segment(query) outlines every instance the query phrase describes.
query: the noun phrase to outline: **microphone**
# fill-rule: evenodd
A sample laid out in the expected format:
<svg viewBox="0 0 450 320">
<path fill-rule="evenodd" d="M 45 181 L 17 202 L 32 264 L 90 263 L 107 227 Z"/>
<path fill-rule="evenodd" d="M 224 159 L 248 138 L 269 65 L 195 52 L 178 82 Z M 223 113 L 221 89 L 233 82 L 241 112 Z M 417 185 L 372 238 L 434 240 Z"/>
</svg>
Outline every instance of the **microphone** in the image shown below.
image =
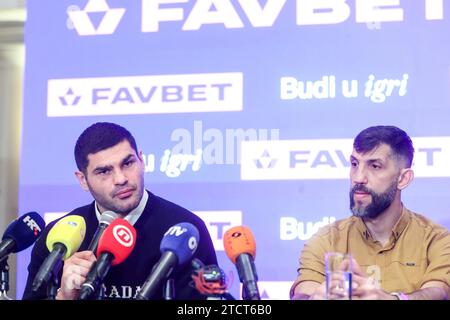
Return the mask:
<svg viewBox="0 0 450 320">
<path fill-rule="evenodd" d="M 176 266 L 181 266 L 190 260 L 194 254 L 197 248 L 199 240 L 199 231 L 195 226 L 189 223 L 183 222 L 170 227 L 163 236 L 160 246 L 160 251 L 162 255 L 160 259 L 154 267 L 152 271 L 137 295 L 136 299 L 141 300 L 146 300 L 150 299 L 165 280 L 169 277 Z"/>
<path fill-rule="evenodd" d="M 98 228 L 97 229 L 87 249 L 87 250 L 91 251 L 95 253 L 97 249 L 99 240 L 105 230 L 118 216 L 118 214 L 112 211 L 106 211 L 101 214 L 101 215 Z"/>
<path fill-rule="evenodd" d="M 211 299 L 216 299 L 235 300 L 233 296 L 227 292 L 227 278 L 223 270 L 219 266 L 215 265 L 209 265 L 205 266 L 201 260 L 195 258 L 192 261 L 193 273 L 191 276 L 194 282 L 195 287 L 202 295 L 206 295 L 208 300 Z"/>
<path fill-rule="evenodd" d="M 136 242 L 136 231 L 132 225 L 127 221 L 121 218 L 117 218 L 108 226 L 100 237 L 97 252 L 98 259 L 89 272 L 84 283 L 82 285 L 79 297 L 79 300 L 88 300 L 99 289 L 103 282 L 111 267 L 119 264 L 126 260 L 133 250 Z"/>
<path fill-rule="evenodd" d="M 257 284 L 258 278 L 254 262 L 254 258 L 256 253 L 256 246 L 254 237 L 249 228 L 242 226 L 237 226 L 226 231 L 224 235 L 224 245 L 225 251 L 230 260 L 236 265 L 240 280 L 243 284 L 243 300 L 260 300 L 259 290 Z"/>
<path fill-rule="evenodd" d="M 11 253 L 16 253 L 26 249 L 32 245 L 38 238 L 45 227 L 45 223 L 42 217 L 37 212 L 29 212 L 12 221 L 8 226 L 3 235 L 0 245 L 0 261 Z"/>
<path fill-rule="evenodd" d="M 86 225 L 83 217 L 78 215 L 68 215 L 58 221 L 48 233 L 46 241 L 46 245 L 50 253 L 44 261 L 34 279 L 32 286 L 33 291 L 38 291 L 42 285 L 47 283 L 60 266 L 61 261 L 65 260 L 78 250 L 85 236 Z"/>
</svg>

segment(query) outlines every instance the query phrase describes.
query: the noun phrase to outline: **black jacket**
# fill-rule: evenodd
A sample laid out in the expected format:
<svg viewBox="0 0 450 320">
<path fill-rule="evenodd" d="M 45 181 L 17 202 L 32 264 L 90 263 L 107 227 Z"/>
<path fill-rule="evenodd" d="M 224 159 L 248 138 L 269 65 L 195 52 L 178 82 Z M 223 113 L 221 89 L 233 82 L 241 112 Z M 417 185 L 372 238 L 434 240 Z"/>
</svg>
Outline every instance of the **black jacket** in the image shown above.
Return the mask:
<svg viewBox="0 0 450 320">
<path fill-rule="evenodd" d="M 135 247 L 129 257 L 122 263 L 112 267 L 105 279 L 105 299 L 133 299 L 136 295 L 137 291 L 144 283 L 155 264 L 161 258 L 160 243 L 165 232 L 173 225 L 183 222 L 188 222 L 194 225 L 199 231 L 200 237 L 198 247 L 194 257 L 199 259 L 206 265 L 218 263 L 211 238 L 203 221 L 191 212 L 177 205 L 157 196 L 147 191 L 149 196 L 146 206 L 142 214 L 134 225 L 137 236 Z M 33 248 L 30 263 L 28 267 L 29 273 L 23 299 L 47 299 L 46 288 L 42 288 L 37 292 L 32 292 L 32 283 L 41 265 L 49 253 L 45 243 L 49 231 L 57 221 L 54 221 L 47 226 Z M 175 299 L 204 299 L 204 296 L 200 295 L 192 284 L 191 275 L 192 271 L 190 262 L 176 269 L 172 276 L 175 282 Z M 84 217 L 86 222 L 86 235 L 78 251 L 86 250 L 98 226 L 98 220 L 95 213 L 95 202 L 90 203 L 92 204 L 72 210 L 68 215 L 79 215 Z M 162 288 L 159 293 L 162 293 L 153 299 L 163 299 Z M 62 267 L 58 277 L 61 279 Z"/>
</svg>

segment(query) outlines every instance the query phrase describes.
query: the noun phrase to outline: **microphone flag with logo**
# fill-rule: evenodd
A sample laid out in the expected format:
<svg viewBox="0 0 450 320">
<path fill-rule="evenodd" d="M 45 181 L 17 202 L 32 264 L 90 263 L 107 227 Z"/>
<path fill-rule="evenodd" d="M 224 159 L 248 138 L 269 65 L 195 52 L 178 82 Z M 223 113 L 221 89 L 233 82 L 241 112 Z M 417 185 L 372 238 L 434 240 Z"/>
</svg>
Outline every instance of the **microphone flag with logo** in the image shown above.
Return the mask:
<svg viewBox="0 0 450 320">
<path fill-rule="evenodd" d="M 42 285 L 47 283 L 50 279 L 52 275 L 57 273 L 60 266 L 61 260 L 65 260 L 78 250 L 85 236 L 86 226 L 84 218 L 78 215 L 68 215 L 58 221 L 49 232 L 46 239 L 46 245 L 50 253 L 44 261 L 35 277 L 32 287 L 34 291 L 38 291 Z"/>
<path fill-rule="evenodd" d="M 45 222 L 39 214 L 35 212 L 30 212 L 21 216 L 14 220 L 9 224 L 2 237 L 2 240 L 0 244 L 0 261 L 2 259 L 11 253 L 16 253 L 26 249 L 32 245 L 39 237 L 42 231 L 45 227 Z"/>
<path fill-rule="evenodd" d="M 199 238 L 199 231 L 195 226 L 189 223 L 183 222 L 170 227 L 164 235 L 160 245 L 160 251 L 162 255 L 160 259 L 154 267 L 146 281 L 143 285 L 137 296 L 137 300 L 144 300 L 151 299 L 155 293 L 161 286 L 164 281 L 169 277 L 176 266 L 180 266 L 191 260 L 192 257 L 197 249 Z"/>
<path fill-rule="evenodd" d="M 133 250 L 136 243 L 136 230 L 129 222 L 121 218 L 116 218 L 105 230 L 99 240 L 97 252 L 98 260 L 93 265 L 86 278 L 86 279 L 81 288 L 79 299 L 82 300 L 86 300 L 91 299 L 92 295 L 99 290 L 103 282 L 111 267 L 119 264 L 126 260 Z"/>
<path fill-rule="evenodd" d="M 223 238 L 225 251 L 230 260 L 236 265 L 240 280 L 243 285 L 243 300 L 260 300 L 260 296 L 258 286 L 257 284 L 258 278 L 254 261 L 256 253 L 256 244 L 252 233 L 249 228 L 242 226 L 236 226 L 226 231 Z"/>
</svg>

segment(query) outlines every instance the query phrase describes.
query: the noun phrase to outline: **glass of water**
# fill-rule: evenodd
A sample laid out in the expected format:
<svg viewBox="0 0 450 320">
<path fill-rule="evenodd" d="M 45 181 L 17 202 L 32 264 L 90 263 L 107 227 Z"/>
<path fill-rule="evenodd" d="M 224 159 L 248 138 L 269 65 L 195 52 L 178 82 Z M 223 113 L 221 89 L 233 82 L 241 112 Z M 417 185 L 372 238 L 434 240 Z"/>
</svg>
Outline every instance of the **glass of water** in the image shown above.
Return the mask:
<svg viewBox="0 0 450 320">
<path fill-rule="evenodd" d="M 352 295 L 352 275 L 351 254 L 347 253 L 329 252 L 325 254 L 326 291 L 326 298 L 329 300 L 350 300 Z"/>
</svg>

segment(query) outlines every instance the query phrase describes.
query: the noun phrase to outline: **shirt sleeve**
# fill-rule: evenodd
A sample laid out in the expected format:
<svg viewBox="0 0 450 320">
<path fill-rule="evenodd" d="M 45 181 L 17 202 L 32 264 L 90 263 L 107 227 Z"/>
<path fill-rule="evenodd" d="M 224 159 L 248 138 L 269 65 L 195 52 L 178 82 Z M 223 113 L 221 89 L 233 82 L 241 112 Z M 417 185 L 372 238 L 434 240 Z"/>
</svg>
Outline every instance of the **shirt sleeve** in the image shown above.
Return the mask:
<svg viewBox="0 0 450 320">
<path fill-rule="evenodd" d="M 329 240 L 326 239 L 329 232 L 329 227 L 325 227 L 320 230 L 307 242 L 305 244 L 301 252 L 299 260 L 299 268 L 297 269 L 298 275 L 290 290 L 290 297 L 293 297 L 296 286 L 303 281 L 313 281 L 319 283 L 325 282 L 325 264 L 324 260 L 325 254 L 330 249 Z"/>
<path fill-rule="evenodd" d="M 440 281 L 446 283 L 450 288 L 450 233 L 446 230 L 442 229 L 430 236 L 427 254 L 428 264 L 427 268 L 421 283 L 421 286 L 427 282 L 432 281 Z"/>
</svg>

